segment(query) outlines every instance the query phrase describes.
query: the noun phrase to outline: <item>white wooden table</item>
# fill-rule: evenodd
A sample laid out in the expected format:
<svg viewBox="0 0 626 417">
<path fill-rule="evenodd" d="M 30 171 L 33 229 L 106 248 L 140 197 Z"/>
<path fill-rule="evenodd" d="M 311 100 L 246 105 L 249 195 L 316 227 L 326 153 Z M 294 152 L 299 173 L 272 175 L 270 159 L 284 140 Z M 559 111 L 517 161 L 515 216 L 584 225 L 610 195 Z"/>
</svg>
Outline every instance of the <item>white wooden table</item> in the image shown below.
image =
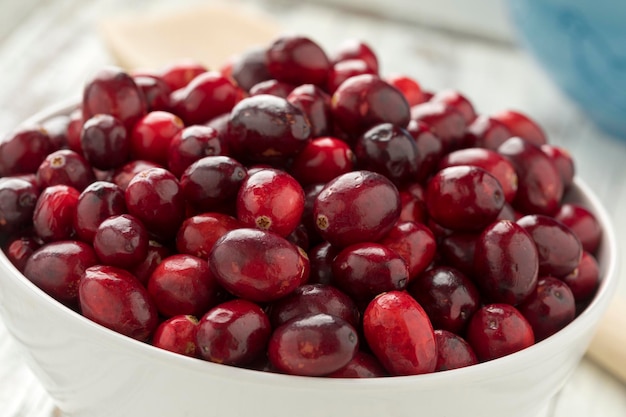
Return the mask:
<svg viewBox="0 0 626 417">
<path fill-rule="evenodd" d="M 488 113 L 505 108 L 514 108 L 528 113 L 543 125 L 553 143 L 567 147 L 576 159 L 578 172 L 594 189 L 613 217 L 618 235 L 626 230 L 626 173 L 623 162 L 626 158 L 626 142 L 607 137 L 594 128 L 585 117 L 553 87 L 531 59 L 522 51 L 510 45 L 486 42 L 368 16 L 316 6 L 314 2 L 266 1 L 239 1 L 243 6 L 266 12 L 288 30 L 308 34 L 328 48 L 340 40 L 351 37 L 361 38 L 370 43 L 378 53 L 384 73 L 400 72 L 414 76 L 428 89 L 456 88 L 468 95 L 480 112 Z M 80 0 L 0 0 L 0 134 L 5 134 L 26 117 L 47 105 L 79 95 L 83 81 L 99 67 L 112 61 L 95 28 L 102 19 L 129 12 L 148 13 L 178 6 L 175 0 L 140 0 L 132 2 L 121 0 L 96 0 L 87 2 Z M 540 417 L 626 417 L 626 387 L 589 361 L 583 360 L 576 372 Z M 21 360 L 20 355 L 0 322 L 0 417 L 49 417 L 55 414 L 53 403 Z M 620 295 L 626 297 L 626 283 L 621 282 Z M 626 245 L 622 245 L 621 258 L 626 254 Z M 186 5 L 200 1 L 187 1 Z"/>
</svg>

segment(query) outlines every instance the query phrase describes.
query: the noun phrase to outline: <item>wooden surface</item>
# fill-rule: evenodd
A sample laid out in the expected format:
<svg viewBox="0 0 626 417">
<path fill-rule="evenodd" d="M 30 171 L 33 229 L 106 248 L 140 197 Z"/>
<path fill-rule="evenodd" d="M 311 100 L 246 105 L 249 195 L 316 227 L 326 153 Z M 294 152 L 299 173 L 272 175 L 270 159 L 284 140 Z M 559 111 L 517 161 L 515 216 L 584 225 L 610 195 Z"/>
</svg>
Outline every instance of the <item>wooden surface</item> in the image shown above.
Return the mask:
<svg viewBox="0 0 626 417">
<path fill-rule="evenodd" d="M 383 73 L 405 73 L 415 77 L 427 89 L 455 88 L 467 94 L 481 113 L 488 113 L 507 108 L 522 110 L 538 120 L 548 132 L 551 142 L 568 148 L 576 159 L 578 173 L 595 191 L 608 208 L 618 234 L 626 232 L 626 172 L 623 164 L 626 159 L 626 141 L 607 137 L 594 128 L 585 117 L 553 87 L 531 59 L 522 51 L 505 43 L 494 43 L 381 19 L 374 16 L 316 6 L 314 2 L 266 1 L 235 1 L 255 13 L 266 14 L 287 30 L 308 34 L 329 49 L 338 41 L 350 37 L 363 38 L 379 53 Z M 45 106 L 79 95 L 85 79 L 101 66 L 112 62 L 97 29 L 102 20 L 129 13 L 150 14 L 181 7 L 173 0 L 104 1 L 60 0 L 0 0 L 0 136 L 9 131 L 22 120 Z M 626 417 L 626 387 L 586 358 L 540 417 Z M 18 351 L 0 322 L 0 417 L 51 417 L 55 411 L 52 402 L 22 362 Z M 626 284 L 621 282 L 619 293 L 626 298 Z M 621 256 L 625 260 L 626 245 L 622 245 Z M 207 44 L 221 40 L 206 39 Z M 187 1 L 186 6 L 199 2 Z"/>
</svg>

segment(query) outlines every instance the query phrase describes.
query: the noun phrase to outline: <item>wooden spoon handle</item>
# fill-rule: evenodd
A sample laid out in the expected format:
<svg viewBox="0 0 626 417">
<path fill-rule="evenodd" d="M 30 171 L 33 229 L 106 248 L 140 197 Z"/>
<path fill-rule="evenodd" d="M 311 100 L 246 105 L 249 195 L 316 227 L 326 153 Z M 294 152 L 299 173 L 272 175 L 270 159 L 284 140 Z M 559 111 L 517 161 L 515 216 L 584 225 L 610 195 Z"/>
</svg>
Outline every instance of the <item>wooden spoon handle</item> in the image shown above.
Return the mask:
<svg viewBox="0 0 626 417">
<path fill-rule="evenodd" d="M 626 383 L 626 300 L 618 297 L 613 301 L 599 325 L 596 333 L 591 343 L 587 352 L 587 356 L 599 365 L 619 379 Z"/>
</svg>

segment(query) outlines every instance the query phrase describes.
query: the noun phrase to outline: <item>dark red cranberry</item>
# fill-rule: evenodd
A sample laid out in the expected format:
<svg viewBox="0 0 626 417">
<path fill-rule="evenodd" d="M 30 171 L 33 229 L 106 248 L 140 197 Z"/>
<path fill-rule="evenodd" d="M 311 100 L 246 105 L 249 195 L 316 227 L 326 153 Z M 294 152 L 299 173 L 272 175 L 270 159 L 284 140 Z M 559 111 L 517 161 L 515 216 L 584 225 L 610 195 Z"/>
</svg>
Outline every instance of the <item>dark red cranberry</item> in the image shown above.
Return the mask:
<svg viewBox="0 0 626 417">
<path fill-rule="evenodd" d="M 536 122 L 526 115 L 512 110 L 504 110 L 491 116 L 492 118 L 497 120 L 506 126 L 513 136 L 520 137 L 535 145 L 540 146 L 547 143 L 547 138 L 541 127 Z"/>
<path fill-rule="evenodd" d="M 307 230 L 303 223 L 300 223 L 290 234 L 286 236 L 286 239 L 306 252 L 310 248 L 310 243 Z"/>
<path fill-rule="evenodd" d="M 164 68 L 161 72 L 160 77 L 172 91 L 174 91 L 186 87 L 195 77 L 208 71 L 204 65 L 194 60 L 188 59 L 184 59 L 173 63 Z"/>
<path fill-rule="evenodd" d="M 177 116 L 171 113 L 162 111 L 154 111 L 149 113 L 136 123 L 130 135 L 130 153 L 133 159 L 138 160 L 145 160 L 153 162 L 163 166 L 167 165 L 170 152 L 170 144 L 172 140 L 184 127 L 182 120 Z"/>
<path fill-rule="evenodd" d="M 93 246 L 100 261 L 104 264 L 128 269 L 140 263 L 146 257 L 148 248 L 148 233 L 145 227 L 136 217 L 126 214 L 108 217 L 99 225 L 93 241 Z"/>
<path fill-rule="evenodd" d="M 328 135 L 331 131 L 332 125 L 330 105 L 330 96 L 320 88 L 312 84 L 303 84 L 292 90 L 286 98 L 288 102 L 301 110 L 305 114 L 311 125 L 311 137 L 315 138 Z"/>
<path fill-rule="evenodd" d="M 35 173 L 48 154 L 53 151 L 53 146 L 47 133 L 41 127 L 32 127 L 19 129 L 5 137 L 0 143 L 0 177 L 23 174 Z"/>
<path fill-rule="evenodd" d="M 331 137 L 318 137 L 309 142 L 299 154 L 295 157 L 291 166 L 290 172 L 302 185 L 319 184 L 328 182 L 338 176 L 346 173 L 352 171 L 356 162 L 355 156 L 349 145 L 345 142 L 339 139 Z"/>
<path fill-rule="evenodd" d="M 39 195 L 39 190 L 35 185 L 23 179 L 14 177 L 5 177 L 0 179 L 0 234 L 6 236 L 11 234 L 28 225 L 33 219 L 33 215 Z"/>
<path fill-rule="evenodd" d="M 82 155 L 82 151 L 81 138 L 84 121 L 81 108 L 80 107 L 75 109 L 70 113 L 69 118 L 70 118 L 67 129 L 67 142 L 68 148 Z"/>
<path fill-rule="evenodd" d="M 106 67 L 95 74 L 86 84 L 83 91 L 82 110 L 83 120 L 88 120 L 98 114 L 105 114 L 110 115 L 120 120 L 127 129 L 131 129 L 138 120 L 146 114 L 146 104 L 143 94 L 131 76 L 118 67 Z"/>
<path fill-rule="evenodd" d="M 492 360 L 508 355 L 526 348 L 534 344 L 535 340 L 531 325 L 516 308 L 508 304 L 490 304 L 482 307 L 475 313 L 469 324 L 467 332 L 467 340 L 481 362 Z"/>
<path fill-rule="evenodd" d="M 156 241 L 150 240 L 148 244 L 147 254 L 141 262 L 129 270 L 145 287 L 152 273 L 163 260 L 171 255 L 171 253 L 169 249 Z"/>
<path fill-rule="evenodd" d="M 203 259 L 207 258 L 216 241 L 229 231 L 244 227 L 244 225 L 235 218 L 225 214 L 219 213 L 204 213 L 187 218 L 179 229 L 176 239 L 176 247 L 179 253 L 189 254 Z"/>
<path fill-rule="evenodd" d="M 423 122 L 430 126 L 432 131 L 442 142 L 443 147 L 445 151 L 452 151 L 462 146 L 467 125 L 464 115 L 454 106 L 444 102 L 431 100 L 431 101 L 416 105 L 411 107 L 410 114 L 411 119 Z"/>
<path fill-rule="evenodd" d="M 80 194 L 75 188 L 64 185 L 56 185 L 45 189 L 39 196 L 33 214 L 33 222 L 34 228 L 38 236 L 45 241 L 51 241 L 66 240 L 72 238 L 75 232 L 73 226 L 78 200 Z"/>
<path fill-rule="evenodd" d="M 249 96 L 268 95 L 274 96 L 286 99 L 289 95 L 297 86 L 291 84 L 279 81 L 274 79 L 269 79 L 271 80 L 262 81 L 250 88 Z"/>
<path fill-rule="evenodd" d="M 171 140 L 168 153 L 168 167 L 171 172 L 179 178 L 183 173 L 191 164 L 204 157 L 226 155 L 228 152 L 226 140 L 219 135 L 217 130 L 208 126 L 198 125 L 194 125 L 185 128 L 177 133 Z"/>
<path fill-rule="evenodd" d="M 158 316 L 156 308 L 147 291 L 135 277 L 127 271 L 114 267 L 97 265 L 86 269 L 80 281 L 78 292 L 81 313 L 89 319 L 119 333 L 141 341 L 147 341 L 158 325 Z"/>
<path fill-rule="evenodd" d="M 419 121 L 411 120 L 407 126 L 407 130 L 414 139 L 417 149 L 417 157 L 416 161 L 418 169 L 415 178 L 415 182 L 423 183 L 436 172 L 437 165 L 444 154 L 443 142 L 432 131 L 430 126 L 423 122 Z"/>
<path fill-rule="evenodd" d="M 475 245 L 480 234 L 470 233 L 454 233 L 441 239 L 438 245 L 439 252 L 447 264 L 459 270 L 464 274 L 470 277 L 475 276 L 474 267 Z"/>
<path fill-rule="evenodd" d="M 63 149 L 68 147 L 67 133 L 70 120 L 70 116 L 63 114 L 62 115 L 58 115 L 42 122 L 42 127 L 47 134 L 54 150 Z"/>
<path fill-rule="evenodd" d="M 45 245 L 36 250 L 27 261 L 24 270 L 24 276 L 52 297 L 65 304 L 74 307 L 78 299 L 78 291 L 79 283 L 86 269 L 96 264 L 98 260 L 92 247 L 84 243 L 76 241 L 57 241 Z"/>
<path fill-rule="evenodd" d="M 377 358 L 392 375 L 410 375 L 430 373 L 434 371 L 437 363 L 437 348 L 431 322 L 422 307 L 407 292 L 391 291 L 378 296 L 369 304 L 364 313 L 363 322 L 364 334 L 369 346 Z"/>
<path fill-rule="evenodd" d="M 408 268 L 409 274 L 409 281 L 413 280 L 429 266 L 435 257 L 436 249 L 436 243 L 434 235 L 427 226 L 410 221 L 407 222 L 399 221 L 379 243 L 387 247 L 397 253 L 405 262 Z"/>
<path fill-rule="evenodd" d="M 368 65 L 373 71 L 378 72 L 379 66 L 377 57 L 369 45 L 368 45 L 362 41 L 355 39 L 348 39 L 338 45 L 332 56 L 332 62 L 334 63 L 346 60 L 355 59 L 360 59 L 367 63 Z"/>
<path fill-rule="evenodd" d="M 37 181 L 42 189 L 54 185 L 67 185 L 81 191 L 90 184 L 95 181 L 95 176 L 91 167 L 85 159 L 74 151 L 68 150 L 58 150 L 48 155 L 37 170 Z"/>
<path fill-rule="evenodd" d="M 323 49 L 313 41 L 306 37 L 294 35 L 286 35 L 275 40 L 267 49 L 267 66 L 270 74 L 277 80 L 297 85 L 306 84 L 314 84 L 324 88 L 330 67 L 330 63 Z"/>
<path fill-rule="evenodd" d="M 308 259 L 301 253 L 297 247 L 285 239 L 273 233 L 256 229 L 243 228 L 228 232 L 215 243 L 209 255 L 209 264 L 219 283 L 227 290 L 236 296 L 259 302 L 273 301 L 289 294 L 308 279 Z"/>
<path fill-rule="evenodd" d="M 196 317 L 189 315 L 179 315 L 163 321 L 157 328 L 154 333 L 152 340 L 152 345 L 159 348 L 187 356 L 196 357 L 198 353 L 196 342 L 196 330 L 198 326 L 198 321 Z"/>
<path fill-rule="evenodd" d="M 95 181 L 82 191 L 78 199 L 73 225 L 78 237 L 86 242 L 92 243 L 98 228 L 103 221 L 109 217 L 126 213 L 126 207 L 124 193 L 118 186 L 112 183 L 103 181 Z"/>
<path fill-rule="evenodd" d="M 494 223 L 485 228 L 476 242 L 474 267 L 476 283 L 486 298 L 490 301 L 515 305 L 521 302 L 535 290 L 538 277 L 539 263 L 539 255 L 535 244 L 532 238 L 524 228 L 514 222 L 502 220 Z"/>
<path fill-rule="evenodd" d="M 594 214 L 582 205 L 574 203 L 565 203 L 560 207 L 559 211 L 555 214 L 554 218 L 566 226 L 577 236 L 581 243 L 584 250 L 593 254 L 599 246 L 602 235 L 602 229 L 597 219 Z"/>
<path fill-rule="evenodd" d="M 513 136 L 506 126 L 504 124 L 497 120 L 485 115 L 480 115 L 468 126 L 466 136 L 464 140 L 466 147 L 486 148 L 494 151 L 498 149 L 498 147 L 508 139 Z"/>
<path fill-rule="evenodd" d="M 106 114 L 97 114 L 85 121 L 81 135 L 81 145 L 82 153 L 90 164 L 96 168 L 104 170 L 120 167 L 128 160 L 131 143 L 127 129 L 121 121 L 113 116 Z"/>
<path fill-rule="evenodd" d="M 270 361 L 275 368 L 281 372 L 294 375 L 315 376 L 322 376 L 336 371 L 347 365 L 357 353 L 359 344 L 357 332 L 353 327 L 341 318 L 326 314 L 320 313 L 295 318 L 283 324 L 273 332 L 268 345 L 268 354 Z"/>
<path fill-rule="evenodd" d="M 434 328 L 446 330 L 461 335 L 475 311 L 480 307 L 480 295 L 473 282 L 457 269 L 445 266 L 439 266 L 426 271 L 411 283 L 408 288 L 409 293 L 415 298 L 428 314 Z"/>
<path fill-rule="evenodd" d="M 432 101 L 441 102 L 455 107 L 463 116 L 468 126 L 476 119 L 477 115 L 475 110 L 468 98 L 459 92 L 454 90 L 445 90 L 437 93 L 429 99 Z"/>
<path fill-rule="evenodd" d="M 334 378 L 368 378 L 383 377 L 388 375 L 387 373 L 378 360 L 373 356 L 360 350 L 347 365 L 340 369 L 325 376 L 327 377 Z"/>
<path fill-rule="evenodd" d="M 567 189 L 573 182 L 575 174 L 575 167 L 573 159 L 570 153 L 565 148 L 553 145 L 544 144 L 539 148 L 551 159 L 552 159 L 561 177 L 565 189 Z"/>
<path fill-rule="evenodd" d="M 414 183 L 409 186 L 400 193 L 402 208 L 399 221 L 412 221 L 418 223 L 426 223 L 427 219 L 427 213 L 425 203 L 424 188 L 418 183 Z"/>
<path fill-rule="evenodd" d="M 349 59 L 336 62 L 329 68 L 328 79 L 326 89 L 330 94 L 334 93 L 341 84 L 348 79 L 354 76 L 366 74 L 375 75 L 379 73 L 368 66 L 369 65 L 364 61 L 360 59 Z"/>
<path fill-rule="evenodd" d="M 152 168 L 161 168 L 161 166 L 153 162 L 141 160 L 135 160 L 129 162 L 116 170 L 113 175 L 112 182 L 119 186 L 122 191 L 125 191 L 129 183 L 135 175 L 145 170 Z"/>
<path fill-rule="evenodd" d="M 406 127 L 410 120 L 410 107 L 401 92 L 375 75 L 365 74 L 352 77 L 345 81 L 334 93 L 331 102 L 331 109 L 335 123 L 344 131 L 350 135 L 356 137 L 375 125 L 382 123 L 391 123 L 400 127 Z"/>
<path fill-rule="evenodd" d="M 161 77 L 154 75 L 137 75 L 132 77 L 138 87 L 144 95 L 148 112 L 155 111 L 167 111 L 170 107 L 170 102 L 169 98 L 172 91 L 168 85 Z"/>
<path fill-rule="evenodd" d="M 405 75 L 397 75 L 386 76 L 385 81 L 391 85 L 399 90 L 404 95 L 410 107 L 422 103 L 426 101 L 423 95 L 422 90 L 418 82 L 414 79 Z"/>
<path fill-rule="evenodd" d="M 389 232 L 398 219 L 401 211 L 401 204 L 398 190 L 385 176 L 369 171 L 355 171 L 350 173 L 344 174 L 327 183 L 315 200 L 313 214 L 316 226 L 321 236 L 332 244 L 343 248 L 354 243 L 378 241 Z"/>
<path fill-rule="evenodd" d="M 595 293 L 599 284 L 599 266 L 595 257 L 588 252 L 584 251 L 577 267 L 573 272 L 561 278 L 568 286 L 571 290 L 577 302 L 589 300 Z"/>
<path fill-rule="evenodd" d="M 235 57 L 232 63 L 231 72 L 232 77 L 243 90 L 248 91 L 255 85 L 261 82 L 271 79 L 272 77 L 267 67 L 267 57 L 265 48 L 256 47 L 248 50 Z"/>
<path fill-rule="evenodd" d="M 4 252 L 11 263 L 21 272 L 23 272 L 27 261 L 37 249 L 41 248 L 41 241 L 35 236 L 30 234 L 27 234 L 10 239 L 4 248 Z"/>
<path fill-rule="evenodd" d="M 473 365 L 479 362 L 476 355 L 467 341 L 460 336 L 445 330 L 435 330 L 434 332 L 438 351 L 437 360 L 435 371 L 442 371 L 461 368 Z"/>
<path fill-rule="evenodd" d="M 305 227 L 306 227 L 310 245 L 313 246 L 323 241 L 323 240 L 316 228 L 313 212 L 314 204 L 317 197 L 326 184 L 312 184 L 303 188 L 305 199 L 304 209 L 301 220 Z"/>
<path fill-rule="evenodd" d="M 310 263 L 310 268 L 311 270 L 308 282 L 311 284 L 332 284 L 334 280 L 332 270 L 332 263 L 339 251 L 328 242 L 323 242 L 309 250 L 308 255 Z"/>
</svg>

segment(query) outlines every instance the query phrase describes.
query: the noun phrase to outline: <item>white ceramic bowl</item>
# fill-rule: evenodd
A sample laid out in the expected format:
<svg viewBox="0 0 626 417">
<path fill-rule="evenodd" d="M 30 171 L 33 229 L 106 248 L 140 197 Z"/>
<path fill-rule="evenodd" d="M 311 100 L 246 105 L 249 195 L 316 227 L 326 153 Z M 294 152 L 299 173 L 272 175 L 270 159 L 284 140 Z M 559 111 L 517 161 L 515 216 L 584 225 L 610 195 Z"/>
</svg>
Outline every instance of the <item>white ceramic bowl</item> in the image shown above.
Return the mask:
<svg viewBox="0 0 626 417">
<path fill-rule="evenodd" d="M 568 198 L 585 204 L 596 214 L 604 229 L 599 258 L 603 278 L 597 294 L 587 309 L 571 324 L 555 335 L 525 350 L 503 358 L 462 369 L 426 375 L 355 380 L 299 377 L 260 372 L 219 365 L 170 353 L 123 336 L 98 325 L 61 305 L 24 278 L 0 252 L 0 310 L 7 328 L 24 350 L 29 364 L 44 386 L 67 417 L 379 417 L 451 417 L 528 417 L 536 415 L 565 383 L 581 359 L 616 287 L 617 281 L 615 240 L 608 216 L 592 193 L 581 181 L 577 180 Z M 38 114 L 27 122 L 40 122 L 55 115 L 68 113 L 72 106 L 62 106 Z"/>
</svg>

